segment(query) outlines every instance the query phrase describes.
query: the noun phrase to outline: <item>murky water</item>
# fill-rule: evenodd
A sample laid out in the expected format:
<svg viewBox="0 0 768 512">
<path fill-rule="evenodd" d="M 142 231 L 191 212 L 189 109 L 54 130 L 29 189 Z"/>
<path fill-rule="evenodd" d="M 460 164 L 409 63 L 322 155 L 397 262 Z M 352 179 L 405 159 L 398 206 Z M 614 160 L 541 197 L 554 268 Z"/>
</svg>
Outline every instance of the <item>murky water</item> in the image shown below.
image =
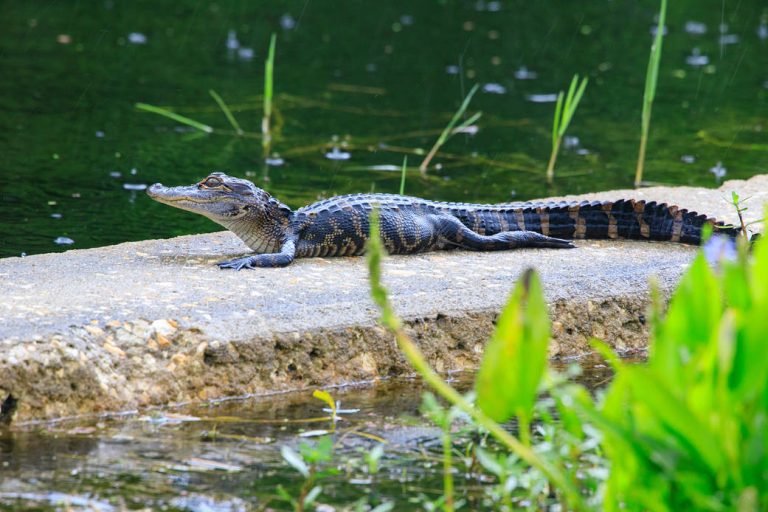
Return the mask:
<svg viewBox="0 0 768 512">
<path fill-rule="evenodd" d="M 295 497 L 304 479 L 281 459 L 281 446 L 297 446 L 309 431 L 331 427 L 327 420 L 311 421 L 328 415 L 321 402 L 312 398 L 309 391 L 249 399 L 225 401 L 204 406 L 167 409 L 116 417 L 19 427 L 13 432 L 0 433 L 0 510 L 36 509 L 77 510 L 116 510 L 141 508 L 202 511 L 260 509 L 268 505 L 282 511 L 289 507 L 276 499 L 276 486 L 281 485 Z M 441 495 L 440 431 L 418 413 L 424 387 L 419 380 L 397 379 L 366 387 L 330 390 L 345 412 L 334 436 L 337 447 L 333 465 L 339 473 L 322 481 L 323 492 L 319 502 L 348 506 L 361 499 L 373 504 L 392 500 L 400 506 L 415 507 L 407 500 L 422 494 L 433 499 Z M 470 509 L 476 509 L 486 486 L 493 482 L 459 471 L 457 478 L 458 495 L 468 500 Z M 611 377 L 607 368 L 595 360 L 585 360 L 579 381 L 592 388 L 604 385 Z M 371 476 L 364 456 L 378 443 L 365 435 L 375 435 L 386 441 L 379 472 Z M 467 372 L 451 375 L 454 387 L 466 391 L 472 386 L 473 375 Z"/>
<path fill-rule="evenodd" d="M 269 2 L 132 1 L 60 2 L 30 0 L 0 4 L 0 256 L 40 253 L 219 229 L 207 220 L 151 202 L 141 190 L 149 183 L 187 184 L 215 169 L 251 178 L 294 208 L 332 194 L 371 190 L 397 192 L 404 155 L 414 169 L 473 83 L 482 85 L 468 112 L 483 111 L 475 129 L 449 140 L 426 178 L 410 171 L 405 191 L 433 199 L 492 202 L 631 186 L 637 150 L 641 99 L 657 3 L 613 0 L 527 2 L 521 1 L 336 2 L 332 5 L 304 0 Z M 689 0 L 670 3 L 646 174 L 648 181 L 713 186 L 720 180 L 765 172 L 768 162 L 765 122 L 768 88 L 768 10 L 763 0 Z M 554 189 L 544 186 L 543 174 L 549 154 L 553 99 L 576 72 L 590 77 L 590 85 L 572 124 L 559 164 Z M 263 63 L 271 32 L 277 33 L 273 154 L 266 165 L 258 138 L 262 113 Z M 137 101 L 163 106 L 215 127 L 207 136 L 135 108 Z M 248 136 L 236 136 L 207 90 L 214 89 L 224 98 Z"/>
</svg>

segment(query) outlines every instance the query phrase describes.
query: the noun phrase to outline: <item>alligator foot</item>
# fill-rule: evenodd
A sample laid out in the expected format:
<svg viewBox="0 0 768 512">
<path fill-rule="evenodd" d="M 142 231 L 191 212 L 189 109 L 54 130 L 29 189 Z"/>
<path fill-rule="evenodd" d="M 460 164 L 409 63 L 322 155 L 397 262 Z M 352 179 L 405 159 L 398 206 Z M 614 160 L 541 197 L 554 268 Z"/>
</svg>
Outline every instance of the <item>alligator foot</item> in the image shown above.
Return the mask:
<svg viewBox="0 0 768 512">
<path fill-rule="evenodd" d="M 256 268 L 255 259 L 252 255 L 247 257 L 239 258 L 231 260 L 216 263 L 217 266 L 222 269 L 226 269 L 230 268 L 236 270 L 240 270 L 244 268 L 252 269 Z"/>
</svg>

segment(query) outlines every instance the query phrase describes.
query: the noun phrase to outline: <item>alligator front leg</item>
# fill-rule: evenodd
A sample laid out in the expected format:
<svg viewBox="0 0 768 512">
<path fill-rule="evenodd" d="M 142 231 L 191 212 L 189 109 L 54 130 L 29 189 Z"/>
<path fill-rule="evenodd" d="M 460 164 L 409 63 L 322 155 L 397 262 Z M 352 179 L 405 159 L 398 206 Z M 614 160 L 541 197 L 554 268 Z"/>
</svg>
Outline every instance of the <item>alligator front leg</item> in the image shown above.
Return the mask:
<svg viewBox="0 0 768 512">
<path fill-rule="evenodd" d="M 571 241 L 547 236 L 533 231 L 507 231 L 488 236 L 478 234 L 467 227 L 454 217 L 441 215 L 438 219 L 441 236 L 445 242 L 468 249 L 483 251 L 505 250 L 517 248 L 533 247 L 546 248 L 575 248 Z"/>
<path fill-rule="evenodd" d="M 295 240 L 288 240 L 283 244 L 279 253 L 259 254 L 217 263 L 220 269 L 231 268 L 239 271 L 244 268 L 253 269 L 257 267 L 284 267 L 290 264 L 294 260 L 295 254 Z"/>
</svg>

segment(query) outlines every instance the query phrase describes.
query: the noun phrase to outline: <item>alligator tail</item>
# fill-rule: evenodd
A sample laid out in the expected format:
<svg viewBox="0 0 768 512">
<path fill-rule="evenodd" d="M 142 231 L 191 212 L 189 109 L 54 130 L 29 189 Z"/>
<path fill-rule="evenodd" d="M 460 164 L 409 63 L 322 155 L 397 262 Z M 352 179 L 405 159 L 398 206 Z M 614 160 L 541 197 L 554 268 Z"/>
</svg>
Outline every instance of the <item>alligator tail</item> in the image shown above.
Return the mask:
<svg viewBox="0 0 768 512">
<path fill-rule="evenodd" d="M 541 232 L 546 235 L 559 238 L 580 239 L 638 239 L 666 241 L 697 245 L 701 243 L 704 225 L 711 225 L 715 232 L 735 238 L 740 231 L 708 217 L 674 205 L 640 200 L 622 200 L 613 201 L 595 201 L 530 204 L 520 209 L 506 212 L 509 220 L 516 219 L 519 227 L 521 219 L 524 223 L 524 229 Z"/>
</svg>

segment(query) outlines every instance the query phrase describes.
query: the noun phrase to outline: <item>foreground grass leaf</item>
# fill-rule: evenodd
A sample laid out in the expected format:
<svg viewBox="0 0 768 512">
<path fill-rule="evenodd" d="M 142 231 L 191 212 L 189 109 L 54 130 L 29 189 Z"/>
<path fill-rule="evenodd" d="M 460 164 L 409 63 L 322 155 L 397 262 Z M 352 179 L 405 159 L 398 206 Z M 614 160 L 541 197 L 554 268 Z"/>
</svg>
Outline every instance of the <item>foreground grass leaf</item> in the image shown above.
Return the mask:
<svg viewBox="0 0 768 512">
<path fill-rule="evenodd" d="M 519 281 L 500 317 L 495 331 L 486 348 L 476 382 L 478 407 L 497 422 L 506 421 L 514 415 L 530 418 L 546 364 L 550 327 L 547 308 L 539 279 L 532 270 L 527 270 Z"/>
</svg>

